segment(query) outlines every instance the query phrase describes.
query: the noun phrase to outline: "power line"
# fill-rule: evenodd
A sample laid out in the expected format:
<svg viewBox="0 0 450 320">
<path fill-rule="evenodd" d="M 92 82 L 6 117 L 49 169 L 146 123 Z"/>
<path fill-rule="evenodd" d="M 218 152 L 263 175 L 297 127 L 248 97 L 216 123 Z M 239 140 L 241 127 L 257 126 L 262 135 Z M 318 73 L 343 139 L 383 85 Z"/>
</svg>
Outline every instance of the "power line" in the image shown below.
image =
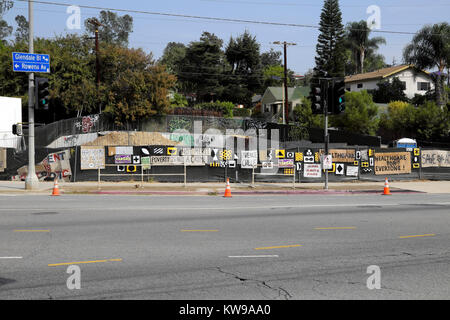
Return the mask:
<svg viewBox="0 0 450 320">
<path fill-rule="evenodd" d="M 262 25 L 283 26 L 288 27 L 307 28 L 318 29 L 321 27 L 316 25 L 301 24 L 287 23 L 266 21 L 246 20 L 242 19 L 226 18 L 180 14 L 159 12 L 140 10 L 113 8 L 95 6 L 71 4 L 65 3 L 46 1 L 34 0 L 29 1 L 31 2 L 45 5 L 64 6 L 70 6 L 75 5 L 81 8 L 90 9 L 111 11 L 120 12 L 141 14 L 182 18 L 197 19 L 213 21 L 217 21 L 238 23 L 257 24 Z M 393 34 L 416 35 L 418 33 L 412 32 L 401 31 L 383 30 L 372 30 L 372 32 L 382 33 Z M 17 2 L 27 2 L 30 0 L 11 0 Z M 361 30 L 359 29 L 351 29 L 354 30 Z"/>
</svg>

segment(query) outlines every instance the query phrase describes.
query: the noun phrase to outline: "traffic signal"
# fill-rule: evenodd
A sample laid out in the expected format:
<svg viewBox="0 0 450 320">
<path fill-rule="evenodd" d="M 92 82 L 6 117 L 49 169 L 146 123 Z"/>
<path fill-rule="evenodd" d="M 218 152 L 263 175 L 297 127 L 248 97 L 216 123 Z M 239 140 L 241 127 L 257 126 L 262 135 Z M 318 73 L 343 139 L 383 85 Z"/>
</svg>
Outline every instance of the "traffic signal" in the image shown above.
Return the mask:
<svg viewBox="0 0 450 320">
<path fill-rule="evenodd" d="M 332 113 L 337 114 L 339 114 L 345 111 L 345 83 L 344 79 L 338 79 L 338 80 L 334 82 L 332 96 Z"/>
<path fill-rule="evenodd" d="M 14 135 L 21 136 L 23 135 L 23 131 L 22 124 L 13 124 L 12 127 L 12 134 Z"/>
<path fill-rule="evenodd" d="M 312 113 L 315 114 L 322 114 L 324 111 L 324 106 L 323 91 L 320 85 L 321 84 L 313 84 L 310 98 L 312 103 L 311 105 Z"/>
<path fill-rule="evenodd" d="M 36 105 L 36 109 L 39 109 L 48 110 L 49 106 L 49 82 L 47 78 L 36 78 L 35 85 L 35 93 Z"/>
</svg>

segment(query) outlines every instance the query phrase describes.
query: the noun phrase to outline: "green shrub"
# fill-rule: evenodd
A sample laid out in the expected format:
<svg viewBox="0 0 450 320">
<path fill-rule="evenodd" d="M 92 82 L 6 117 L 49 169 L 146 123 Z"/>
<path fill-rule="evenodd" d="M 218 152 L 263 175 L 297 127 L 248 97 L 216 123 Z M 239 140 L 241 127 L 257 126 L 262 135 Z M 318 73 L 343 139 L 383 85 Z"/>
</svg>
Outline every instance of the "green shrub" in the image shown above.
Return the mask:
<svg viewBox="0 0 450 320">
<path fill-rule="evenodd" d="M 236 117 L 250 117 L 252 113 L 251 109 L 243 108 L 237 108 L 233 109 L 233 116 Z"/>
<path fill-rule="evenodd" d="M 217 111 L 222 112 L 223 116 L 226 118 L 232 118 L 233 116 L 233 110 L 235 107 L 234 103 L 230 102 L 225 102 L 218 101 L 214 102 L 210 102 L 195 104 L 194 109 L 206 110 L 213 111 Z"/>
</svg>

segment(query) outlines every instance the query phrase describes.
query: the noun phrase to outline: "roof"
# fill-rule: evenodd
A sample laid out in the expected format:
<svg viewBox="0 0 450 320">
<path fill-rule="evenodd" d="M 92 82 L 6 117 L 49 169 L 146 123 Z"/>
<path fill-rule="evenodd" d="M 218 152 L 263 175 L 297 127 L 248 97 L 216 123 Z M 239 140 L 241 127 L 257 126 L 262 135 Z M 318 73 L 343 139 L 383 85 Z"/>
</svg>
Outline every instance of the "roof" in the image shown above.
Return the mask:
<svg viewBox="0 0 450 320">
<path fill-rule="evenodd" d="M 413 65 L 398 65 L 400 66 L 395 66 L 381 69 L 371 72 L 353 75 L 345 77 L 345 82 L 349 82 L 364 81 L 369 80 L 384 79 L 408 69 L 412 68 L 417 70 L 415 66 Z M 429 73 L 425 71 L 421 70 L 419 71 L 425 73 L 428 75 Z"/>
<path fill-rule="evenodd" d="M 265 92 L 263 96 L 262 100 L 264 104 L 268 104 L 278 102 L 282 102 L 284 93 L 283 91 L 283 87 L 268 87 Z M 292 88 L 288 88 L 288 100 L 291 101 L 297 100 L 308 96 L 310 92 L 310 87 L 296 87 Z"/>
</svg>

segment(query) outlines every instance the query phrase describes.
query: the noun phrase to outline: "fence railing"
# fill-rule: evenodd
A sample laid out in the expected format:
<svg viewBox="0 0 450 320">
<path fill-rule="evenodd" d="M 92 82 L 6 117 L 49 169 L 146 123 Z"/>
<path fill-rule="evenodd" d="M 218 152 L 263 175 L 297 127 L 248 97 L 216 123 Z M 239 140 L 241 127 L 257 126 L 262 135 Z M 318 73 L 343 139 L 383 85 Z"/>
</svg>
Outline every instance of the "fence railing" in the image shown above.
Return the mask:
<svg viewBox="0 0 450 320">
<path fill-rule="evenodd" d="M 140 173 L 120 173 L 116 174 L 106 173 L 102 173 L 100 168 L 97 169 L 98 174 L 97 175 L 98 189 L 101 189 L 101 181 L 102 183 L 101 177 L 114 177 L 121 176 L 140 177 L 140 186 L 143 187 L 144 183 L 144 177 L 149 178 L 153 176 L 183 176 L 183 183 L 184 187 L 187 187 L 187 173 L 186 164 L 184 161 L 183 166 L 183 173 L 170 173 L 162 174 L 148 173 L 151 167 L 151 164 L 133 164 L 132 166 L 136 167 L 140 167 Z M 105 164 L 105 168 L 108 167 L 117 167 L 122 165 L 114 164 Z M 144 168 L 149 167 L 148 170 Z M 144 172 L 147 170 L 147 173 Z"/>
</svg>

